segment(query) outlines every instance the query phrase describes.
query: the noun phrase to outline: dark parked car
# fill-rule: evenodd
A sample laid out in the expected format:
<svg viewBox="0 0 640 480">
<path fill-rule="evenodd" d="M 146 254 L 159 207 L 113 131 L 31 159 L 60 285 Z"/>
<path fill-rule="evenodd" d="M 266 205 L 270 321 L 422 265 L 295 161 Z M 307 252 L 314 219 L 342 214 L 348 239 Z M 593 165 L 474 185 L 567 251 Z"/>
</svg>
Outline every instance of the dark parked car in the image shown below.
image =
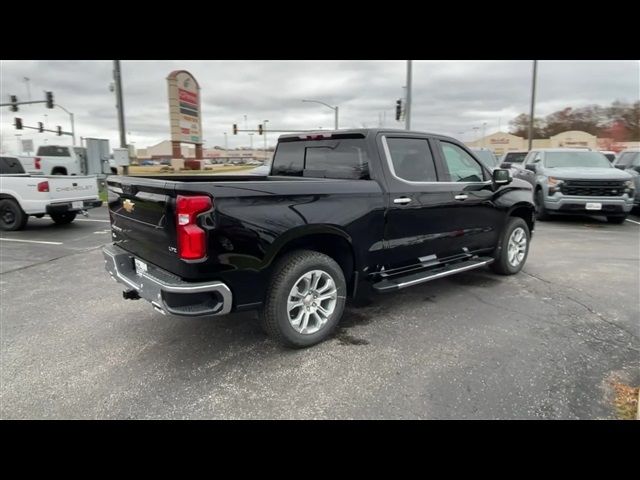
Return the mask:
<svg viewBox="0 0 640 480">
<path fill-rule="evenodd" d="M 375 292 L 390 292 L 445 276 L 489 265 L 497 273 L 508 275 L 518 273 L 526 261 L 534 224 L 534 208 L 531 184 L 511 177 L 508 170 L 488 170 L 461 142 L 445 136 L 400 130 L 363 129 L 286 135 L 280 136 L 269 175 L 164 176 L 109 177 L 108 184 L 113 243 L 103 249 L 108 272 L 125 287 L 124 297 L 130 299 L 146 298 L 160 313 L 189 316 L 225 314 L 232 311 L 257 309 L 262 326 L 274 339 L 290 347 L 310 346 L 327 338 L 339 323 L 347 298 L 356 296 L 365 281 Z"/>
</svg>

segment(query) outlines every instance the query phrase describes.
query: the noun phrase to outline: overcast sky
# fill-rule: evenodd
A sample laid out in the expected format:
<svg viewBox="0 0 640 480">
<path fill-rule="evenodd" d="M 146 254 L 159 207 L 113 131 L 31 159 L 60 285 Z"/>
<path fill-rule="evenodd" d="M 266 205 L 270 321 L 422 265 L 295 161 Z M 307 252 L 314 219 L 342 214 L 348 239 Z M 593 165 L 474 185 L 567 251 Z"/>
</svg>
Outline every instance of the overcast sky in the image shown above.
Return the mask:
<svg viewBox="0 0 640 480">
<path fill-rule="evenodd" d="M 229 148 L 249 145 L 247 133 L 232 136 L 231 127 L 234 122 L 244 129 L 244 115 L 251 129 L 267 118 L 271 129 L 312 129 L 333 127 L 333 111 L 318 104 L 302 103 L 301 99 L 316 99 L 340 107 L 340 128 L 378 127 L 385 112 L 384 126 L 402 128 L 403 124 L 395 121 L 395 101 L 402 96 L 406 78 L 406 61 L 122 61 L 122 67 L 127 139 L 140 149 L 169 138 L 169 118 L 166 77 L 173 69 L 189 70 L 200 83 L 202 96 L 203 132 L 206 147 L 224 144 L 224 132 L 228 133 Z M 472 130 L 486 122 L 486 134 L 507 129 L 509 120 L 529 109 L 532 61 L 413 61 L 413 92 L 412 129 L 447 134 L 466 141 L 476 138 L 482 132 Z M 120 146 L 114 93 L 109 91 L 113 65 L 111 61 L 4 61 L 0 63 L 0 87 L 3 102 L 9 101 L 9 94 L 17 95 L 20 100 L 28 100 L 27 84 L 33 100 L 44 99 L 44 90 L 53 90 L 56 102 L 75 113 L 76 136 L 108 138 L 112 147 Z M 640 61 L 539 61 L 536 116 L 543 116 L 566 106 L 577 107 L 593 103 L 607 104 L 616 99 L 631 102 L 640 99 Z M 16 114 L 7 107 L 1 108 L 0 129 L 3 150 L 15 153 L 17 146 L 15 133 L 23 133 L 22 138 L 33 138 L 35 144 L 71 144 L 70 137 L 16 131 L 13 126 L 14 116 L 22 117 L 24 125 L 37 126 L 37 122 L 46 121 L 46 127 L 54 129 L 58 125 L 70 131 L 69 116 L 58 109 L 50 110 L 42 104 L 22 107 Z M 255 134 L 254 146 L 263 146 L 263 138 Z M 277 135 L 268 135 L 269 145 L 276 141 Z"/>
</svg>

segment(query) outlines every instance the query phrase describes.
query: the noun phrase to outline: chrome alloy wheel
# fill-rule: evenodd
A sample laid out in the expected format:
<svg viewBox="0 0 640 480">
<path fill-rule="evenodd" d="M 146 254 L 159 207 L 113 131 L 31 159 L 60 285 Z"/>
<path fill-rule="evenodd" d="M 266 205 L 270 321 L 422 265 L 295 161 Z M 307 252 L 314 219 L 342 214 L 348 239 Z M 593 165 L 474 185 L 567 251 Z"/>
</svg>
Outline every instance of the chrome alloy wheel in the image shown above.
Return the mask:
<svg viewBox="0 0 640 480">
<path fill-rule="evenodd" d="M 512 233 L 509 239 L 507 253 L 508 257 L 508 261 L 511 266 L 516 267 L 521 263 L 525 256 L 527 249 L 527 237 L 523 228 L 517 227 Z"/>
<path fill-rule="evenodd" d="M 302 334 L 312 334 L 317 332 L 326 324 L 336 307 L 338 295 L 335 282 L 329 274 L 322 270 L 313 270 L 304 274 L 296 281 L 287 298 L 287 313 L 290 324 L 296 331 Z"/>
</svg>

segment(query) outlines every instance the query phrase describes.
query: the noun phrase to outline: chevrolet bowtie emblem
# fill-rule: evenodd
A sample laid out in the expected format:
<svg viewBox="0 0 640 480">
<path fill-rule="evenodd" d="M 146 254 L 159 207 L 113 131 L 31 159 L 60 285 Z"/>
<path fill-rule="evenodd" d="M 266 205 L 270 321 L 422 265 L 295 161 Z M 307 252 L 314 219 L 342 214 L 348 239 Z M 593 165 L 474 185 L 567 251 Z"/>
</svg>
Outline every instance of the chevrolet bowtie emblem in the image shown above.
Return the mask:
<svg viewBox="0 0 640 480">
<path fill-rule="evenodd" d="M 135 203 L 131 201 L 128 199 L 126 199 L 122 204 L 124 209 L 129 213 L 131 213 L 134 209 Z"/>
</svg>

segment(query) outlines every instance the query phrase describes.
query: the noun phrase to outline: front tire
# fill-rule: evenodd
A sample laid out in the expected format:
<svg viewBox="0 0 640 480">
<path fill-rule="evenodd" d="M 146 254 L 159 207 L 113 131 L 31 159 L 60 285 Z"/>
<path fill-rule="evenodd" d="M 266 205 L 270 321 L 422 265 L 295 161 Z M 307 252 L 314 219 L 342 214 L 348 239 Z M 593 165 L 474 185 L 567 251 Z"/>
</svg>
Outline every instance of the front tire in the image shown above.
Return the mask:
<svg viewBox="0 0 640 480">
<path fill-rule="evenodd" d="M 28 215 L 24 212 L 16 201 L 12 199 L 2 199 L 0 202 L 0 230 L 5 231 L 14 231 L 23 229 L 26 225 L 28 221 Z"/>
<path fill-rule="evenodd" d="M 264 306 L 259 315 L 262 327 L 272 339 L 284 346 L 292 348 L 304 348 L 322 342 L 332 334 L 343 315 L 346 298 L 346 283 L 342 269 L 331 257 L 315 251 L 305 250 L 297 250 L 284 256 L 274 267 Z"/>
<path fill-rule="evenodd" d="M 502 275 L 512 275 L 519 272 L 526 262 L 528 255 L 530 243 L 530 233 L 528 225 L 522 218 L 516 217 L 511 217 L 507 223 L 500 237 L 499 243 L 494 254 L 494 261 L 489 267 L 495 272 Z"/>
<path fill-rule="evenodd" d="M 542 221 L 550 220 L 550 216 L 544 205 L 544 195 L 542 189 L 538 189 L 535 196 L 536 215 L 536 219 Z"/>
<path fill-rule="evenodd" d="M 51 218 L 56 224 L 61 225 L 70 224 L 76 217 L 76 212 L 65 212 L 63 213 L 54 213 L 50 214 Z"/>
<path fill-rule="evenodd" d="M 626 214 L 625 216 L 611 216 L 607 217 L 607 222 L 610 223 L 616 224 L 620 224 L 624 223 L 627 218 Z"/>
</svg>

